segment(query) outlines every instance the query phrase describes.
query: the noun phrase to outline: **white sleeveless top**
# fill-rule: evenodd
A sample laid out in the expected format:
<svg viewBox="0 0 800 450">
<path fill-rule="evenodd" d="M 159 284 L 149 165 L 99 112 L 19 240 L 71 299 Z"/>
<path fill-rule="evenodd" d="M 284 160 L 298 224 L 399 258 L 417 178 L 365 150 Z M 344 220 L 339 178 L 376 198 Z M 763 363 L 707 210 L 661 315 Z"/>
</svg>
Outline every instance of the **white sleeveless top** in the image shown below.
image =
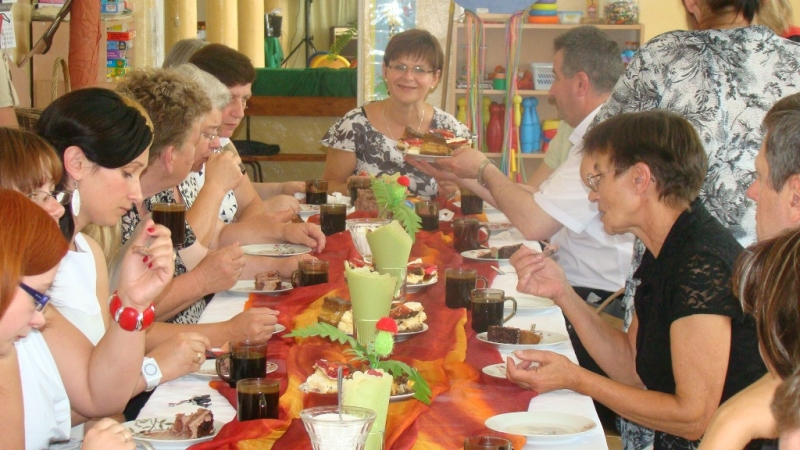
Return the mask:
<svg viewBox="0 0 800 450">
<path fill-rule="evenodd" d="M 69 399 L 52 355 L 41 333 L 37 330 L 32 330 L 29 335 L 15 343 L 22 383 L 26 450 L 48 449 L 50 442 L 69 440 L 71 420 Z"/>
<path fill-rule="evenodd" d="M 94 256 L 83 234 L 79 233 L 75 237 L 76 251 L 69 251 L 62 260 L 52 286 L 47 292 L 51 297 L 50 303 L 68 320 L 77 328 L 96 346 L 106 331 L 97 297 L 96 286 L 97 280 L 96 265 Z"/>
</svg>

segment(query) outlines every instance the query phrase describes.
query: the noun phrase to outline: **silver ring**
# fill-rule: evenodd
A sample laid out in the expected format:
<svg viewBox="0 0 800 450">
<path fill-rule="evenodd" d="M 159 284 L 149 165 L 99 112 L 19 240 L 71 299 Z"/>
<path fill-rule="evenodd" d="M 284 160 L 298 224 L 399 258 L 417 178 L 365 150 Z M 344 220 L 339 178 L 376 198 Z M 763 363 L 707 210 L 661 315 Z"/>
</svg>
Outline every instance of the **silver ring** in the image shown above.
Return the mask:
<svg viewBox="0 0 800 450">
<path fill-rule="evenodd" d="M 200 363 L 202 359 L 202 354 L 198 352 L 197 355 L 196 361 L 194 362 L 199 363 Z"/>
</svg>

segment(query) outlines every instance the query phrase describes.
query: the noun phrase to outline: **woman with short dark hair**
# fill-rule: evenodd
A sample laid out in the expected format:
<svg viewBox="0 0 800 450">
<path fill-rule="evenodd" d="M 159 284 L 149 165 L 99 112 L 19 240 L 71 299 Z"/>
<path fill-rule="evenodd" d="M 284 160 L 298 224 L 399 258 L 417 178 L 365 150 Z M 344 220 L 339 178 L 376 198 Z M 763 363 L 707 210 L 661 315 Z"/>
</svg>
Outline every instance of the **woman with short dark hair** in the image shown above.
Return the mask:
<svg viewBox="0 0 800 450">
<path fill-rule="evenodd" d="M 349 112 L 330 128 L 320 142 L 328 148 L 327 157 L 323 178 L 329 181 L 329 191 L 347 192 L 347 181 L 349 177 L 363 172 L 375 176 L 398 173 L 408 176 L 410 181 L 409 189 L 413 195 L 436 197 L 438 185 L 434 179 L 403 161 L 403 153 L 396 149 L 396 144 L 407 128 L 422 134 L 432 129 L 449 129 L 459 138 L 467 139 L 471 137 L 469 129 L 449 114 L 425 102 L 428 93 L 434 89 L 440 80 L 444 58 L 439 41 L 427 31 L 419 29 L 411 29 L 393 36 L 385 49 L 382 71 L 388 95 L 386 99 L 366 104 Z"/>
<path fill-rule="evenodd" d="M 665 450 L 694 449 L 720 403 L 762 376 L 766 371 L 758 353 L 753 318 L 744 315 L 731 289 L 731 277 L 737 255 L 743 250 L 730 233 L 697 200 L 707 169 L 707 157 L 696 131 L 688 121 L 673 113 L 659 110 L 615 116 L 596 126 L 585 137 L 584 153 L 595 162 L 585 181 L 590 189 L 589 200 L 598 203 L 605 231 L 610 234 L 634 233 L 645 245 L 646 251 L 636 275 L 641 281 L 636 293 L 634 315 L 627 333 L 610 327 L 572 290 L 558 264 L 524 247 L 511 258 L 519 277 L 518 291 L 551 298 L 564 312 L 592 357 L 610 378 L 587 371 L 559 354 L 540 351 L 515 352 L 521 363 L 508 359 L 508 379 L 540 393 L 566 388 L 592 397 L 624 418 L 655 430 L 654 436 L 623 435 L 624 448 Z"/>
</svg>

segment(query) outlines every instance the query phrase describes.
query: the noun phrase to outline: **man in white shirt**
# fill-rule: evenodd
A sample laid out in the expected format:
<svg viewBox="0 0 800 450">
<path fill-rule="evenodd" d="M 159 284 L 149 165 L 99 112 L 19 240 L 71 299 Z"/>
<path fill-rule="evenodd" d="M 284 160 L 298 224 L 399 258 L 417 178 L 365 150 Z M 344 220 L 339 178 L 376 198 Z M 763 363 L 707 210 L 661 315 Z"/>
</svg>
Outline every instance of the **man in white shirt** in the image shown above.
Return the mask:
<svg viewBox="0 0 800 450">
<path fill-rule="evenodd" d="M 600 107 L 608 98 L 623 69 L 619 46 L 603 32 L 594 27 L 585 26 L 573 29 L 555 39 L 554 73 L 556 78 L 548 93 L 556 104 L 561 118 L 574 129 L 569 139 L 573 146 L 565 162 L 555 170 L 533 195 L 527 186 L 514 183 L 504 174 L 480 151 L 467 148 L 456 150 L 453 158 L 438 160 L 436 168 L 425 162 L 407 158 L 408 162 L 439 179 L 450 180 L 477 193 L 486 200 L 496 205 L 522 233 L 528 240 L 550 240 L 550 244 L 558 244 L 561 248 L 554 258 L 564 269 L 570 283 L 584 298 L 601 299 L 623 287 L 631 259 L 633 236 L 610 236 L 603 230 L 596 205 L 588 201 L 588 189 L 580 178 L 582 138 Z"/>
</svg>

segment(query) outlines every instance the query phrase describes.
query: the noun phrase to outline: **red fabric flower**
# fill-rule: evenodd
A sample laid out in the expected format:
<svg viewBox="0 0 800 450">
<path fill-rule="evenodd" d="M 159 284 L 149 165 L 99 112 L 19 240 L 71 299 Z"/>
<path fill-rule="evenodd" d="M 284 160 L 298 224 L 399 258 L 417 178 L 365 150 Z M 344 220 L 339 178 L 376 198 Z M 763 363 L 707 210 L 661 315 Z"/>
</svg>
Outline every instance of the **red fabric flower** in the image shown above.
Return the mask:
<svg viewBox="0 0 800 450">
<path fill-rule="evenodd" d="M 376 329 L 380 331 L 384 331 L 389 332 L 393 334 L 396 334 L 398 330 L 396 322 L 392 318 L 388 317 L 382 317 L 376 324 Z"/>
<path fill-rule="evenodd" d="M 405 187 L 408 187 L 410 184 L 410 180 L 407 176 L 403 175 L 399 177 L 398 176 L 397 183 Z"/>
</svg>

